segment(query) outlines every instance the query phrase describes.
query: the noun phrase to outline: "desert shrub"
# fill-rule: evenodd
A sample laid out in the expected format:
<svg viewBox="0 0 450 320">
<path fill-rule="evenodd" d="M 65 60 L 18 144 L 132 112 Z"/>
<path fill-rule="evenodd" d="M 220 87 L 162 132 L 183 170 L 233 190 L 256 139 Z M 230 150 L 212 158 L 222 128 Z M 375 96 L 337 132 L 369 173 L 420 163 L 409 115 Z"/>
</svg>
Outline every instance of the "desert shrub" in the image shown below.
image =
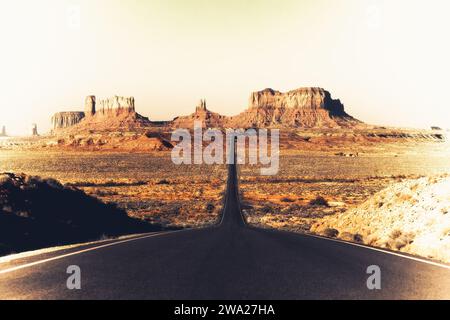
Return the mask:
<svg viewBox="0 0 450 320">
<path fill-rule="evenodd" d="M 268 205 L 270 204 L 266 204 L 262 207 L 261 207 L 260 211 L 266 214 L 271 213 L 273 213 L 274 210 L 273 210 L 272 206 Z"/>
<path fill-rule="evenodd" d="M 372 234 L 373 235 L 369 235 L 366 240 L 366 244 L 367 244 L 371 246 L 379 245 L 378 244 L 379 238 L 377 236 Z"/>
<path fill-rule="evenodd" d="M 392 239 L 394 239 L 394 240 L 398 238 L 402 235 L 402 231 L 398 229 L 396 229 L 392 231 L 389 237 Z"/>
<path fill-rule="evenodd" d="M 118 195 L 118 192 L 114 191 L 108 190 L 95 189 L 92 193 L 96 195 L 97 196 L 103 197 L 112 196 Z"/>
<path fill-rule="evenodd" d="M 320 206 L 329 207 L 329 204 L 327 200 L 321 196 L 317 196 L 316 198 L 311 200 L 309 203 L 310 206 Z"/>
<path fill-rule="evenodd" d="M 395 239 L 394 243 L 392 247 L 398 250 L 399 250 L 406 246 L 410 244 L 414 241 L 415 235 L 412 233 L 406 233 L 404 234 L 403 234 L 396 239 Z"/>
<path fill-rule="evenodd" d="M 241 203 L 241 209 L 244 210 L 250 210 L 254 208 L 251 204 L 245 201 Z"/>
<path fill-rule="evenodd" d="M 288 207 L 289 209 L 289 211 L 293 212 L 302 210 L 302 206 L 301 206 L 297 204 L 293 204 Z"/>
<path fill-rule="evenodd" d="M 281 202 L 286 202 L 291 203 L 296 201 L 292 199 L 287 197 L 283 197 L 281 200 Z"/>
<path fill-rule="evenodd" d="M 155 184 L 160 185 L 169 185 L 170 183 L 168 180 L 164 179 L 159 181 Z"/>
<path fill-rule="evenodd" d="M 364 239 L 362 235 L 358 234 L 354 234 L 353 239 L 354 242 L 363 243 L 364 241 Z"/>
<path fill-rule="evenodd" d="M 213 203 L 209 202 L 210 203 L 207 203 L 206 207 L 206 211 L 209 213 L 213 213 L 215 208 L 215 205 Z"/>
<path fill-rule="evenodd" d="M 331 228 L 327 228 L 323 230 L 322 235 L 324 235 L 326 237 L 334 238 L 338 236 L 339 235 L 339 231 L 335 229 Z"/>
<path fill-rule="evenodd" d="M 354 237 L 355 236 L 351 233 L 347 232 L 342 232 L 344 233 L 341 233 L 339 237 L 340 237 L 340 239 L 347 241 L 353 241 Z"/>
<path fill-rule="evenodd" d="M 200 197 L 203 196 L 204 192 L 204 188 L 202 186 L 200 189 L 195 191 L 194 194 L 196 197 Z"/>
</svg>

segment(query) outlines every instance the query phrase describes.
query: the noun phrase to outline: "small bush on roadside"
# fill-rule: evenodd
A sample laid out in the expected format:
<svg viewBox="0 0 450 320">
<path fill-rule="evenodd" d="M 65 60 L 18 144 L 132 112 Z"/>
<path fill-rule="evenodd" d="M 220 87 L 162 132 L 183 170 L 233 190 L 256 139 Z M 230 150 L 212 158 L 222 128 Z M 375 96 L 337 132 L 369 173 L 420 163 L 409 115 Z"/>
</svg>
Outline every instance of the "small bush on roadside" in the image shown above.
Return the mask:
<svg viewBox="0 0 450 320">
<path fill-rule="evenodd" d="M 210 203 L 207 203 L 206 207 L 206 211 L 209 213 L 213 213 L 215 209 L 215 205 L 213 203 L 209 202 Z"/>
<path fill-rule="evenodd" d="M 322 234 L 326 237 L 334 238 L 338 236 L 339 235 L 339 231 L 335 229 L 331 228 L 326 228 L 323 232 Z"/>
</svg>

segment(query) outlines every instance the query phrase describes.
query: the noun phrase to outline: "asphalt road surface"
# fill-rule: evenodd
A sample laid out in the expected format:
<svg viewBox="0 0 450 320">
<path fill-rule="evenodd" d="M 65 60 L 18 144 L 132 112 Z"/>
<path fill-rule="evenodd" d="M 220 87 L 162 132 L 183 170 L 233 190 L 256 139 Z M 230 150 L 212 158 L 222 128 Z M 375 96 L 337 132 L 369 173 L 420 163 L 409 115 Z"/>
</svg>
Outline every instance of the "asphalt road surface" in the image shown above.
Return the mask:
<svg viewBox="0 0 450 320">
<path fill-rule="evenodd" d="M 153 234 L 133 239 L 112 241 L 14 260 L 0 265 L 0 298 L 6 299 L 271 299 L 450 299 L 450 270 L 444 266 L 341 242 L 285 232 L 252 228 L 245 225 L 239 207 L 236 166 L 230 165 L 226 200 L 221 224 L 212 228 Z M 67 290 L 66 281 L 69 276 L 66 271 L 72 264 L 81 268 L 81 290 Z M 372 265 L 380 266 L 381 273 L 381 290 L 368 290 L 366 283 L 368 277 L 367 268 Z"/>
</svg>

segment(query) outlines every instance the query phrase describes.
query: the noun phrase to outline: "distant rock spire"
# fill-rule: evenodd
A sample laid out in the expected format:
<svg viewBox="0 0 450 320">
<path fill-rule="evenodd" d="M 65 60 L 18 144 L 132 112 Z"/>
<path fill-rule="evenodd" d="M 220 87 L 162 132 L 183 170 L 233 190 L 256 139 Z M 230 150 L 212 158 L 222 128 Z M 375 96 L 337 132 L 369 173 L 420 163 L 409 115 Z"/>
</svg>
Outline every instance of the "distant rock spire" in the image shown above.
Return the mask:
<svg viewBox="0 0 450 320">
<path fill-rule="evenodd" d="M 88 117 L 95 115 L 96 111 L 96 98 L 94 95 L 90 95 L 85 98 L 85 116 Z"/>
<path fill-rule="evenodd" d="M 0 136 L 4 136 L 3 137 L 7 136 L 6 130 L 6 126 L 2 126 L 2 130 Z"/>
<path fill-rule="evenodd" d="M 37 124 L 32 124 L 32 136 L 39 136 L 37 126 Z"/>
<path fill-rule="evenodd" d="M 206 108 L 206 99 L 201 99 L 199 103 L 196 108 L 196 111 L 204 111 L 208 110 Z"/>
</svg>

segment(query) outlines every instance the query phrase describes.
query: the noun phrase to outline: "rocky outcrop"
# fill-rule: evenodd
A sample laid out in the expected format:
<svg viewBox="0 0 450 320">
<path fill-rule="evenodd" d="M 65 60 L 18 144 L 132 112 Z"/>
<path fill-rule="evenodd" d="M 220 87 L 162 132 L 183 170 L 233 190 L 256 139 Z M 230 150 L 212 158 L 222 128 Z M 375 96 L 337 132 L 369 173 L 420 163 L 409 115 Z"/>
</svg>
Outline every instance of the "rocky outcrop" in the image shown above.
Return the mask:
<svg viewBox="0 0 450 320">
<path fill-rule="evenodd" d="M 194 122 L 198 121 L 202 123 L 202 127 L 212 128 L 213 127 L 222 127 L 226 121 L 226 117 L 208 110 L 206 106 L 206 100 L 200 100 L 199 104 L 197 105 L 194 113 L 188 116 L 184 116 L 175 118 L 172 123 L 172 126 L 176 128 L 188 128 L 190 129 L 194 127 Z"/>
<path fill-rule="evenodd" d="M 341 100 L 333 100 L 329 92 L 321 88 L 302 88 L 283 93 L 269 88 L 264 90 L 252 93 L 249 100 L 249 109 L 256 108 L 276 108 L 311 109 L 326 109 L 330 111 L 335 115 L 345 116 L 344 107 L 340 101 Z"/>
<path fill-rule="evenodd" d="M 205 99 L 201 99 L 199 103 L 196 107 L 196 112 L 202 112 L 207 111 L 206 105 L 206 101 Z"/>
<path fill-rule="evenodd" d="M 122 97 L 116 96 L 109 98 L 100 100 L 95 98 L 95 96 L 86 97 L 85 106 L 86 113 L 89 109 L 89 114 L 75 129 L 79 131 L 134 131 L 150 127 L 152 124 L 149 119 L 139 114 L 135 110 L 135 101 L 134 97 Z"/>
<path fill-rule="evenodd" d="M 2 129 L 0 135 L 2 137 L 6 137 L 7 135 L 6 130 L 6 126 L 2 126 Z"/>
<path fill-rule="evenodd" d="M 97 101 L 96 97 L 92 95 L 85 97 L 85 111 L 84 113 L 86 117 L 91 117 L 100 115 L 104 115 L 108 116 L 126 113 L 131 113 L 135 112 L 135 102 L 134 97 L 122 97 L 116 96 L 109 98 L 104 99 Z"/>
<path fill-rule="evenodd" d="M 135 101 L 134 97 L 123 97 L 115 96 L 110 98 L 99 100 L 94 96 L 90 95 L 85 98 L 84 108 L 85 112 L 63 112 L 55 114 L 52 120 L 54 129 L 64 129 L 62 130 L 55 130 L 55 133 L 59 135 L 90 132 L 119 131 L 130 131 L 143 130 L 153 125 L 148 118 L 142 116 L 135 111 Z"/>
<path fill-rule="evenodd" d="M 96 111 L 96 97 L 92 95 L 85 97 L 85 111 L 84 113 L 86 117 L 89 117 L 94 115 Z"/>
<path fill-rule="evenodd" d="M 37 128 L 37 124 L 32 124 L 32 136 L 39 136 L 38 130 Z"/>
<path fill-rule="evenodd" d="M 85 117 L 85 113 L 83 112 L 57 112 L 52 118 L 52 126 L 54 130 L 67 128 L 73 126 L 77 124 Z"/>
<path fill-rule="evenodd" d="M 329 92 L 321 88 L 301 88 L 284 93 L 271 89 L 267 89 L 252 93 L 249 100 L 249 106 L 247 110 L 239 115 L 229 119 L 228 126 L 237 127 L 303 127 L 307 128 L 322 127 L 343 127 L 355 125 L 360 122 L 349 115 L 344 111 L 344 105 L 338 100 L 332 99 Z"/>
</svg>

